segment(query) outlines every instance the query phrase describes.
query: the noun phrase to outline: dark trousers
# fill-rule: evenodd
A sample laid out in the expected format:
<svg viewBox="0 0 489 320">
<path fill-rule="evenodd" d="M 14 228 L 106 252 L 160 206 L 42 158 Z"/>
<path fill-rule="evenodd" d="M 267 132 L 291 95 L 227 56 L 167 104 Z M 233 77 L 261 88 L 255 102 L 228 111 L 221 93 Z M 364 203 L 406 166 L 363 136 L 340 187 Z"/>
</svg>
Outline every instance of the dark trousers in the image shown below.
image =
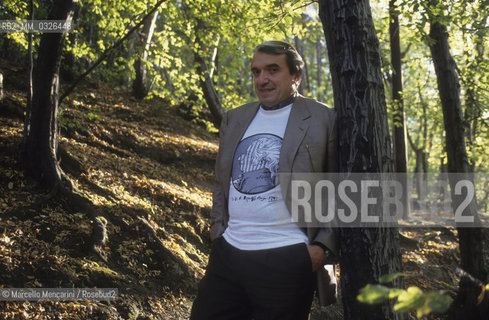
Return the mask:
<svg viewBox="0 0 489 320">
<path fill-rule="evenodd" d="M 240 250 L 227 243 L 224 238 L 220 237 L 213 242 L 206 273 L 200 284 L 198 294 L 193 305 L 190 320 L 243 320 L 247 319 L 262 320 L 307 320 L 310 309 L 314 290 L 314 275 L 309 254 L 307 248 L 303 243 L 274 249 L 247 251 Z"/>
</svg>

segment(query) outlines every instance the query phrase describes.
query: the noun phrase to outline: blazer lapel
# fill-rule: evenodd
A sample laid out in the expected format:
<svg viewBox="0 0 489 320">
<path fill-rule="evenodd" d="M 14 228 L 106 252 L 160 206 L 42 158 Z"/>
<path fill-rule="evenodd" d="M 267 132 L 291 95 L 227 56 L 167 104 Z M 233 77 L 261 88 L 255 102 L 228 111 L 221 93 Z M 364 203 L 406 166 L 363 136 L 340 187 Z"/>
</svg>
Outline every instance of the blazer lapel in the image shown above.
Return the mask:
<svg viewBox="0 0 489 320">
<path fill-rule="evenodd" d="M 291 174 L 294 160 L 300 145 L 304 138 L 309 128 L 309 121 L 311 116 L 304 100 L 302 96 L 298 96 L 293 104 L 287 125 L 280 154 L 279 166 L 281 175 L 280 176 L 280 182 L 282 195 L 284 199 L 288 199 L 289 186 L 292 178 Z"/>
<path fill-rule="evenodd" d="M 294 159 L 299 147 L 307 132 L 309 127 L 310 114 L 308 109 L 302 96 L 298 96 L 293 105 L 286 128 L 280 155 L 279 166 L 281 172 L 291 172 Z"/>
</svg>

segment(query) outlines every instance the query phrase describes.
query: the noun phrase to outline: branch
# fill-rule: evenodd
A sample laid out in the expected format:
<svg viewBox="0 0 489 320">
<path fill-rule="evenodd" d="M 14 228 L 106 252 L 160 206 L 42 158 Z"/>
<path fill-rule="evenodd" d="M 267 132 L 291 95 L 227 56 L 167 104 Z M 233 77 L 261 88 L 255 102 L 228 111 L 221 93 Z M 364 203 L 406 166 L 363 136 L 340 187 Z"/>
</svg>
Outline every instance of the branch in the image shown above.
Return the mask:
<svg viewBox="0 0 489 320">
<path fill-rule="evenodd" d="M 113 50 L 117 48 L 136 30 L 158 9 L 160 5 L 168 0 L 160 0 L 144 17 L 144 18 L 128 31 L 125 36 L 120 39 L 110 47 L 104 51 L 97 61 L 91 66 L 81 75 L 76 79 L 73 83 L 61 96 L 59 100 L 59 105 L 66 98 L 83 79 L 101 63 L 106 59 Z"/>
</svg>

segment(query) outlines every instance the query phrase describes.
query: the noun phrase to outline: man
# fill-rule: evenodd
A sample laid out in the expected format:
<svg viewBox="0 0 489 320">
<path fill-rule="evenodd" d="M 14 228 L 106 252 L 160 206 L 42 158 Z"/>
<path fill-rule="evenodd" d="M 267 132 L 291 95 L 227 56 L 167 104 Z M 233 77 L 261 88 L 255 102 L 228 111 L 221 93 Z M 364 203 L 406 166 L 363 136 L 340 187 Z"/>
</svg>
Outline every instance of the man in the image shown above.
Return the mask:
<svg viewBox="0 0 489 320">
<path fill-rule="evenodd" d="M 325 105 L 298 95 L 297 90 L 302 75 L 303 61 L 295 48 L 286 42 L 268 41 L 256 47 L 251 65 L 255 90 L 260 102 L 247 104 L 226 113 L 220 129 L 220 145 L 216 163 L 216 183 L 213 195 L 213 206 L 211 214 L 211 231 L 212 247 L 206 273 L 200 284 L 198 295 L 192 309 L 191 320 L 247 319 L 262 320 L 299 320 L 308 318 L 315 288 L 318 288 L 321 304 L 334 303 L 336 284 L 333 269 L 329 264 L 329 275 L 324 266 L 325 262 L 333 263 L 338 253 L 335 235 L 332 229 L 327 227 L 303 227 L 292 221 L 290 213 L 290 180 L 279 179 L 279 173 L 310 172 L 337 172 L 335 113 Z"/>
</svg>

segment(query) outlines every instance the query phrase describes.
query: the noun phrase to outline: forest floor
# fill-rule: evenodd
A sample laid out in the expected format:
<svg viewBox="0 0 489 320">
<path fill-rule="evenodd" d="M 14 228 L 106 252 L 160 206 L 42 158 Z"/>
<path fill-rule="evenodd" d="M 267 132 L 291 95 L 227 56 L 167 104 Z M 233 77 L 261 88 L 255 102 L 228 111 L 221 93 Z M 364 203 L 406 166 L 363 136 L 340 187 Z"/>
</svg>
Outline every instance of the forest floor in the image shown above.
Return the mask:
<svg viewBox="0 0 489 320">
<path fill-rule="evenodd" d="M 0 110 L 0 288 L 118 288 L 118 298 L 113 301 L 82 300 L 70 301 L 28 301 L 0 302 L 0 319 L 187 319 L 199 280 L 203 275 L 209 251 L 208 229 L 214 161 L 217 151 L 217 135 L 178 113 L 179 108 L 162 99 L 136 101 L 128 92 L 100 82 L 85 82 L 62 104 L 60 148 L 60 165 L 76 187 L 90 199 L 107 226 L 107 241 L 98 253 L 91 250 L 92 221 L 88 215 L 74 208 L 62 197 L 49 198 L 24 176 L 19 160 L 23 126 L 22 114 L 14 107 L 26 105 L 22 82 L 15 76 L 26 72 L 2 61 L 0 65 L 5 77 L 5 98 Z M 454 273 L 459 256 L 455 229 L 404 229 L 401 243 L 406 286 L 414 285 L 427 290 L 445 290 L 454 297 L 459 278 Z M 311 319 L 343 319 L 340 304 L 322 309 L 314 304 Z"/>
</svg>

